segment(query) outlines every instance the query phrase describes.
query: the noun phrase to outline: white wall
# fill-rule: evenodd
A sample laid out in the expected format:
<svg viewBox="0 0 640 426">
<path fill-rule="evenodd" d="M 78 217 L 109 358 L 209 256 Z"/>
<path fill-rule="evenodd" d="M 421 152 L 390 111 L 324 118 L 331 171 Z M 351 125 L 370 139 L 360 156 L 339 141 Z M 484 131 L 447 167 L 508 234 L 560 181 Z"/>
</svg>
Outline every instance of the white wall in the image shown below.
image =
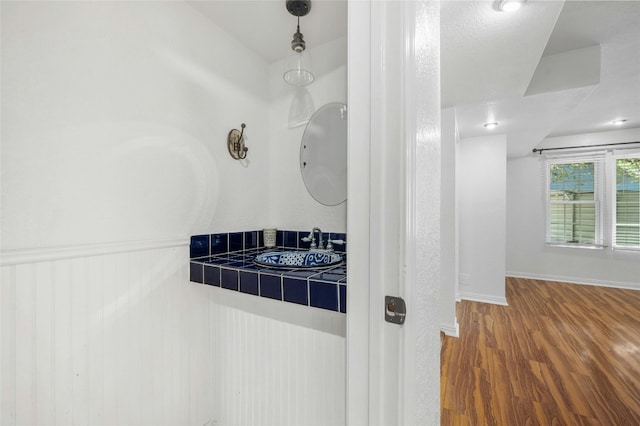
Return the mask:
<svg viewBox="0 0 640 426">
<path fill-rule="evenodd" d="M 640 252 L 604 249 L 598 250 L 573 248 L 547 247 L 545 243 L 545 182 L 544 157 L 533 155 L 525 157 L 510 159 L 507 164 L 507 239 L 506 266 L 508 275 L 549 280 L 640 289 Z M 572 146 L 579 142 L 593 143 L 594 135 L 583 135 L 582 137 L 560 138 L 545 141 L 544 146 Z M 606 142 L 612 135 L 602 134 L 599 138 Z"/>
<path fill-rule="evenodd" d="M 499 304 L 506 304 L 505 293 L 506 217 L 506 135 L 501 135 L 461 139 L 459 143 L 459 160 L 456 167 L 459 196 L 459 287 L 461 298 Z"/>
<path fill-rule="evenodd" d="M 269 221 L 254 215 L 267 201 L 266 194 L 254 185 L 243 185 L 239 192 L 237 182 L 260 181 L 268 172 L 268 94 L 267 65 L 257 55 L 244 48 L 187 5 L 177 2 L 2 2 L 2 107 L 3 115 L 2 138 L 2 241 L 4 249 L 137 240 L 225 230 L 238 230 L 262 227 Z M 247 123 L 251 164 L 245 168 L 227 154 L 226 137 L 230 128 L 238 128 L 242 122 Z"/>
<path fill-rule="evenodd" d="M 306 125 L 293 128 L 288 127 L 289 110 L 297 89 L 284 83 L 282 76 L 285 62 L 279 61 L 269 65 L 269 79 L 271 99 L 269 114 L 271 146 L 270 161 L 270 201 L 272 225 L 279 228 L 306 230 L 318 225 L 324 232 L 346 232 L 346 210 L 347 202 L 334 206 L 325 206 L 316 201 L 306 190 L 299 167 L 300 145 Z M 313 68 L 316 81 L 306 88 L 314 105 L 316 110 L 327 103 L 336 102 L 347 103 L 347 71 L 346 66 L 347 60 L 346 37 L 309 49 L 313 60 Z"/>
<path fill-rule="evenodd" d="M 287 321 L 244 319 L 248 312 L 243 306 L 227 307 L 213 288 L 187 283 L 188 235 L 260 228 L 274 224 L 289 227 L 288 221 L 270 218 L 270 194 L 263 184 L 271 171 L 269 66 L 213 24 L 183 2 L 2 2 L 2 201 L 1 374 L 2 424 L 203 424 L 217 419 L 228 424 L 245 422 L 244 412 L 271 424 L 299 424 L 308 397 L 322 393 L 330 413 L 309 410 L 308 423 L 340 424 L 344 417 L 344 374 L 338 362 L 344 359 L 344 336 L 326 336 L 313 324 L 295 322 L 305 316 L 295 315 Z M 229 372 L 239 372 L 237 351 L 247 360 L 257 360 L 247 347 L 255 344 L 255 350 L 274 362 L 250 383 L 244 375 L 242 391 L 250 396 L 226 403 L 240 389 Z M 226 148 L 226 133 L 246 122 L 248 162 L 233 161 Z M 300 358 L 299 368 L 317 368 L 324 381 L 303 374 L 294 378 L 281 362 L 289 352 Z M 315 343 L 289 349 L 290 341 L 297 338 L 325 345 L 327 352 L 319 351 Z M 238 329 L 221 330 L 221 317 L 227 325 Z M 331 320 L 320 315 L 317 324 Z M 264 397 L 256 408 L 254 397 Z"/>
<path fill-rule="evenodd" d="M 442 111 L 441 138 L 441 212 L 440 216 L 441 224 L 441 267 L 442 283 L 440 291 L 440 307 L 441 329 L 449 335 L 458 336 L 458 324 L 456 316 L 456 300 L 458 289 L 458 215 L 456 191 L 456 156 L 459 139 L 456 122 L 455 108 L 447 108 Z"/>
</svg>

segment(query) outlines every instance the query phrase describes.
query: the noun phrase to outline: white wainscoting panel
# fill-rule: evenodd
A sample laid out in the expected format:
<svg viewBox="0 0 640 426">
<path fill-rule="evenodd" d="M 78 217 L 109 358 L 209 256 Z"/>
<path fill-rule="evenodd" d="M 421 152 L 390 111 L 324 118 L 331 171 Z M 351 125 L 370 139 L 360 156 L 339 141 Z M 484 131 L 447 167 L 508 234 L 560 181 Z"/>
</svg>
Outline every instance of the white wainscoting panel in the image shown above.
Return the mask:
<svg viewBox="0 0 640 426">
<path fill-rule="evenodd" d="M 188 246 L 178 246 L 65 258 L 47 258 L 40 255 L 33 263 L 25 256 L 21 261 L 4 263 L 1 272 L 0 304 L 1 320 L 1 364 L 0 395 L 2 402 L 0 424 L 57 425 L 202 425 L 212 417 L 211 406 L 212 391 L 209 352 L 209 301 L 204 286 L 188 285 Z"/>
<path fill-rule="evenodd" d="M 211 339 L 214 385 L 213 411 L 217 414 L 212 420 L 212 425 L 319 425 L 345 425 L 345 402 L 345 334 L 346 323 L 344 314 L 256 297 L 214 287 L 209 287 L 212 302 L 211 317 Z M 265 316 L 254 313 L 266 309 L 273 311 Z M 252 306 L 257 299 L 261 307 Z"/>
<path fill-rule="evenodd" d="M 338 313 L 250 296 L 218 288 L 188 282 L 188 246 L 183 245 L 135 248 L 104 252 L 93 251 L 86 256 L 48 256 L 35 252 L 31 262 L 26 255 L 15 256 L 2 264 L 0 295 L 0 425 L 343 425 L 345 421 L 345 316 Z"/>
</svg>

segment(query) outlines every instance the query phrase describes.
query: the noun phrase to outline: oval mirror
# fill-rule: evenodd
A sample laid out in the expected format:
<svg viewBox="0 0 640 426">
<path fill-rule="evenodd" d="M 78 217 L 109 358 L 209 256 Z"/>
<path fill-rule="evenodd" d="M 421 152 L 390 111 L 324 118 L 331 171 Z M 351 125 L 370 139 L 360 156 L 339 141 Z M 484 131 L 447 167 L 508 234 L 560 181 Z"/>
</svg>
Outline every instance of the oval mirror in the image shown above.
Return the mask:
<svg viewBox="0 0 640 426">
<path fill-rule="evenodd" d="M 322 204 L 329 206 L 335 206 L 345 201 L 347 197 L 347 108 L 345 104 L 335 102 L 327 104 L 319 108 L 312 116 L 306 126 L 303 136 L 300 149 L 300 165 L 302 177 L 308 191 L 313 198 Z"/>
</svg>

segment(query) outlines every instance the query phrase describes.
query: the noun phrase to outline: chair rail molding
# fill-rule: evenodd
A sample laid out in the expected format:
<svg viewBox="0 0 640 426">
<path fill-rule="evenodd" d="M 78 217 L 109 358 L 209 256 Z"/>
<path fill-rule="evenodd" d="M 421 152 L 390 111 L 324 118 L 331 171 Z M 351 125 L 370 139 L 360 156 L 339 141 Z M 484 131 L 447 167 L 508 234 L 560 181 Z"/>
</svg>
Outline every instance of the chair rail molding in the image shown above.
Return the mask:
<svg viewBox="0 0 640 426">
<path fill-rule="evenodd" d="M 190 242 L 187 236 L 176 237 L 150 240 L 114 242 L 94 244 L 85 244 L 50 247 L 39 247 L 15 249 L 8 249 L 0 251 L 0 266 L 4 266 L 76 258 L 149 250 L 165 248 L 188 246 Z"/>
</svg>

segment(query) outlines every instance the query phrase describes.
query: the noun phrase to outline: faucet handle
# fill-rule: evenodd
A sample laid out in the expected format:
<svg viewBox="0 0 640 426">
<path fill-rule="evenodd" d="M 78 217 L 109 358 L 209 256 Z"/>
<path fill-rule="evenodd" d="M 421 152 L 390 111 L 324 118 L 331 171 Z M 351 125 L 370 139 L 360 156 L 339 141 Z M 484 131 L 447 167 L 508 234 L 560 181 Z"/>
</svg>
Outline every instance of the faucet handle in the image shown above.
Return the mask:
<svg viewBox="0 0 640 426">
<path fill-rule="evenodd" d="M 317 247 L 315 240 L 315 236 L 312 235 L 311 238 L 307 236 L 308 237 L 305 237 L 301 238 L 301 241 L 306 242 L 311 242 L 310 247 L 312 249 Z"/>
<path fill-rule="evenodd" d="M 333 244 L 344 245 L 346 241 L 342 240 L 336 240 L 328 239 L 327 242 L 326 248 L 328 251 L 332 251 L 333 249 Z"/>
</svg>

